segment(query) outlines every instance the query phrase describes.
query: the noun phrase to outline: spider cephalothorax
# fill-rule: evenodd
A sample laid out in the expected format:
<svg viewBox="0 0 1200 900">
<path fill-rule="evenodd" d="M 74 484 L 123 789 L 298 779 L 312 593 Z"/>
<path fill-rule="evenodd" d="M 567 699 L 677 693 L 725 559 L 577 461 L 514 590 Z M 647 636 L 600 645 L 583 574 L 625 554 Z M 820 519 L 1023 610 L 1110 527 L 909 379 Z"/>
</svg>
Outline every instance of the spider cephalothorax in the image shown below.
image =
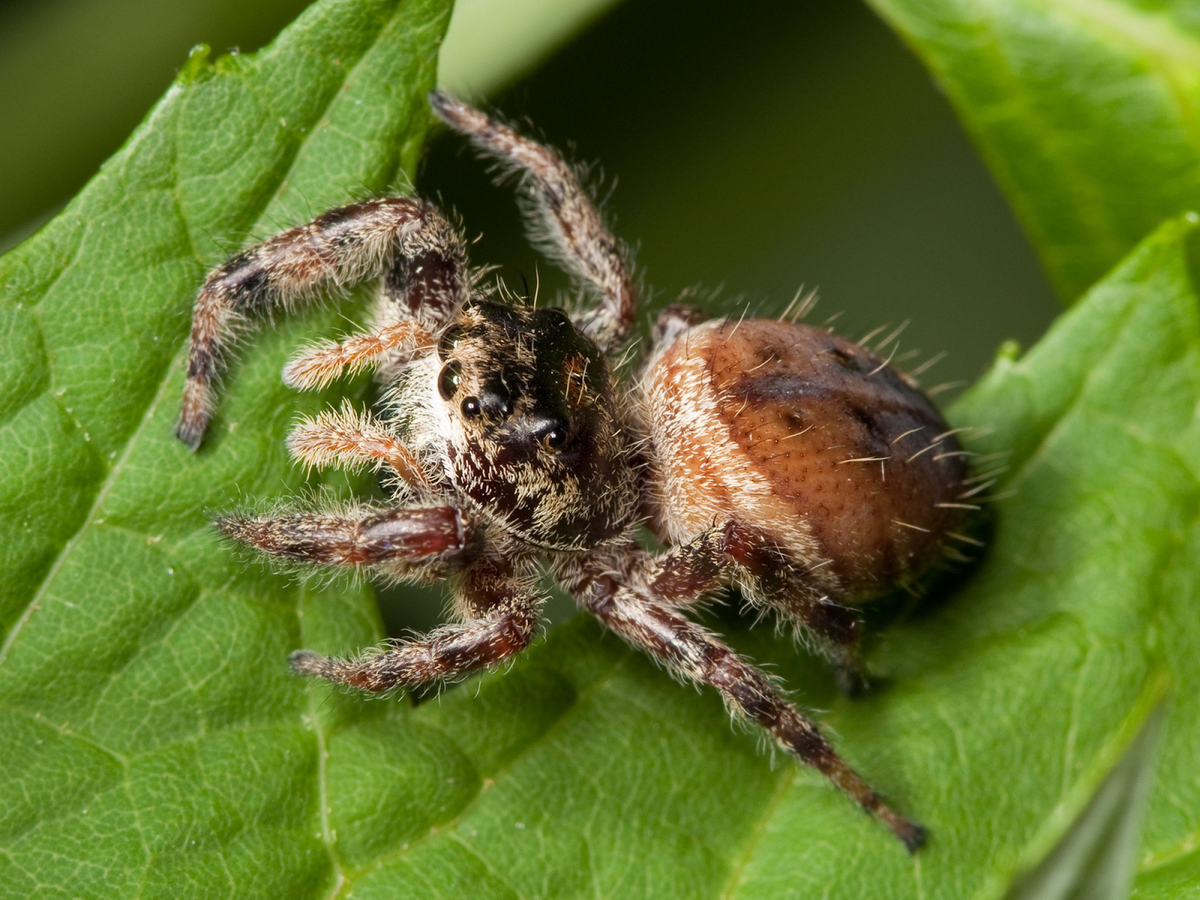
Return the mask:
<svg viewBox="0 0 1200 900">
<path fill-rule="evenodd" d="M 914 383 L 866 348 L 819 329 L 785 320 L 712 321 L 696 308 L 670 307 L 660 316 L 634 385 L 621 388 L 607 359 L 622 349 L 636 318 L 636 291 L 623 253 L 570 168 L 557 155 L 446 93 L 429 97 L 438 116 L 521 177 L 535 236 L 599 302 L 591 309 L 538 308 L 479 291 L 460 236 L 433 204 L 406 197 L 373 199 L 334 210 L 246 250 L 210 273 L 196 300 L 179 438 L 197 448 L 211 416 L 211 385 L 230 332 L 243 318 L 376 276 L 381 290 L 370 331 L 308 348 L 284 368 L 284 380 L 300 389 L 322 386 L 345 371 L 373 366 L 383 387 L 377 415 L 347 407 L 299 423 L 288 440 L 291 453 L 308 466 L 371 464 L 386 471 L 390 500 L 384 506 L 220 518 L 222 532 L 272 555 L 417 581 L 452 579 L 456 623 L 350 660 L 299 650 L 291 658 L 294 670 L 371 691 L 416 687 L 498 664 L 529 645 L 544 597 L 533 581 L 540 559 L 587 612 L 680 677 L 718 689 L 732 711 L 760 724 L 782 748 L 817 769 L 915 851 L 925 830 L 894 812 L 840 757 L 812 721 L 786 699 L 774 681 L 688 617 L 687 611 L 726 583 L 803 631 L 833 660 L 844 689 L 863 686 L 857 651 L 862 628 L 855 604 L 919 576 L 943 551 L 972 494 L 958 441 Z M 654 555 L 636 540 L 641 519 L 669 549 Z"/>
<path fill-rule="evenodd" d="M 632 520 L 638 502 L 629 442 L 617 418 L 617 399 L 606 360 L 594 342 L 578 332 L 568 316 L 558 308 L 536 309 L 485 301 L 469 305 L 439 338 L 436 399 L 421 395 L 422 386 L 415 383 L 398 394 L 399 405 L 429 404 L 444 442 L 447 473 L 454 486 L 488 516 L 499 518 L 513 534 L 542 549 L 581 550 L 623 533 Z M 423 370 L 414 382 L 428 377 Z"/>
</svg>

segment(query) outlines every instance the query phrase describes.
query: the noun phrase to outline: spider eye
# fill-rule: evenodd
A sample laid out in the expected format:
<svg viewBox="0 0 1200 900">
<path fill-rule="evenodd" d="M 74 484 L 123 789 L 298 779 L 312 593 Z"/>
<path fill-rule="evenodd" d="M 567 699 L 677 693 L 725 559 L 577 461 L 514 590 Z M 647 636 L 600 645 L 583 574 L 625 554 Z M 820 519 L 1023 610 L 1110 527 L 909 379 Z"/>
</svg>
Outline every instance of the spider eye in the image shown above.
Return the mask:
<svg viewBox="0 0 1200 900">
<path fill-rule="evenodd" d="M 569 424 L 563 420 L 558 418 L 544 419 L 534 430 L 534 436 L 546 449 L 554 451 L 562 450 L 567 444 L 569 436 Z"/>
<path fill-rule="evenodd" d="M 458 325 L 451 325 L 442 335 L 438 343 L 438 353 L 440 358 L 444 360 L 449 356 L 464 335 L 464 329 Z"/>
<path fill-rule="evenodd" d="M 452 362 L 443 367 L 438 379 L 438 393 L 444 401 L 452 398 L 459 388 L 461 380 L 461 366 L 456 362 Z"/>
<path fill-rule="evenodd" d="M 466 418 L 471 419 L 479 417 L 482 413 L 482 405 L 477 397 L 468 397 L 462 402 L 461 407 L 462 415 Z"/>
</svg>

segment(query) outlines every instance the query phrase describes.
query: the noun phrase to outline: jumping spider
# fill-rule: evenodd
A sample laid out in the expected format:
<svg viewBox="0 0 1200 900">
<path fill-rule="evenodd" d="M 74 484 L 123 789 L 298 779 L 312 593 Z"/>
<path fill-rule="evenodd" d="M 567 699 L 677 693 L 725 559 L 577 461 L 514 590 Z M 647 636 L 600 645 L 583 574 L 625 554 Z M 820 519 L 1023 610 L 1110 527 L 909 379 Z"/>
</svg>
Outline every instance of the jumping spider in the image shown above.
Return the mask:
<svg viewBox="0 0 1200 900">
<path fill-rule="evenodd" d="M 855 604 L 916 576 L 938 557 L 961 514 L 966 468 L 958 442 L 916 384 L 865 348 L 818 328 L 779 320 L 724 321 L 680 305 L 661 314 L 633 386 L 619 386 L 607 359 L 624 346 L 637 317 L 637 294 L 625 255 L 572 171 L 558 155 L 446 93 L 433 92 L 429 100 L 440 119 L 519 176 L 534 238 L 600 302 L 590 310 L 539 308 L 483 291 L 468 264 L 463 238 L 434 205 L 412 197 L 372 199 L 335 209 L 246 250 L 210 273 L 196 299 L 179 439 L 196 449 L 210 420 L 212 386 L 231 333 L 246 319 L 378 276 L 382 282 L 371 331 L 307 348 L 284 368 L 284 381 L 299 390 L 324 386 L 344 372 L 374 367 L 384 391 L 377 415 L 344 407 L 299 423 L 288 440 L 291 454 L 309 467 L 375 465 L 391 475 L 391 500 L 381 507 L 220 518 L 221 532 L 278 558 L 366 570 L 389 578 L 424 582 L 453 579 L 456 623 L 350 660 L 299 650 L 289 657 L 293 670 L 370 691 L 412 688 L 499 664 L 531 644 L 544 598 L 532 577 L 543 562 L 583 609 L 682 678 L 717 689 L 731 710 L 761 725 L 781 747 L 821 772 L 915 852 L 925 829 L 895 813 L 842 759 L 811 719 L 791 704 L 772 680 L 686 614 L 720 585 L 734 584 L 756 607 L 769 608 L 813 637 L 833 661 L 846 688 L 859 682 L 856 652 L 862 628 Z M 641 523 L 670 549 L 655 555 L 634 540 Z"/>
</svg>

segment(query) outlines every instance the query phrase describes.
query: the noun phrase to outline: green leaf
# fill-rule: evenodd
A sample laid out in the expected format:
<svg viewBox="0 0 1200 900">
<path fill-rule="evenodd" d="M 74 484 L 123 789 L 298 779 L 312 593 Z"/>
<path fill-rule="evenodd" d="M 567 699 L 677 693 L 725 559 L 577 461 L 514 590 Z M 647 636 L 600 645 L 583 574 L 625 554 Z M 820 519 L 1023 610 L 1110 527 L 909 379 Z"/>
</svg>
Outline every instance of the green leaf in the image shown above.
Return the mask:
<svg viewBox="0 0 1200 900">
<path fill-rule="evenodd" d="M 1177 688 L 1165 726 L 1136 884 L 1139 897 L 1175 897 L 1200 885 L 1200 788 L 1193 778 L 1200 634 L 1197 616 L 1200 322 L 1183 252 L 1191 223 L 1174 220 L 1152 235 L 1022 360 L 1009 354 L 953 412 L 957 424 L 991 426 L 977 449 L 1007 453 L 1009 466 L 985 558 L 888 634 L 874 661 L 883 681 L 867 699 L 839 700 L 823 667 L 769 633 L 722 622 L 740 648 L 774 665 L 807 703 L 825 707 L 843 753 L 901 808 L 932 827 L 932 843 L 914 859 L 812 772 L 760 753 L 755 736 L 732 729 L 717 697 L 684 689 L 583 617 L 556 629 L 514 666 L 421 705 L 367 701 L 289 677 L 284 657 L 297 646 L 345 653 L 379 639 L 377 613 L 364 589 L 298 584 L 239 558 L 213 537 L 206 512 L 301 490 L 281 439 L 299 409 L 321 403 L 283 390 L 278 367 L 303 337 L 336 329 L 334 315 L 289 322 L 249 340 L 204 451 L 191 456 L 173 438 L 189 309 L 205 267 L 250 240 L 361 193 L 385 190 L 414 165 L 428 118 L 422 98 L 447 10 L 432 0 L 327 0 L 256 57 L 194 62 L 122 151 L 50 227 L 0 261 L 0 625 L 0 896 L 415 896 L 894 897 L 999 898 L 1072 828 L 1157 695 L 1163 671 Z"/>
<path fill-rule="evenodd" d="M 1157 747 L 1164 711 L 1160 702 L 1149 711 L 1149 716 L 1086 807 L 1058 843 L 1033 870 L 1019 879 L 1004 900 L 1124 900 L 1128 897 L 1140 844 L 1140 825 L 1146 801 L 1153 783 Z"/>
<path fill-rule="evenodd" d="M 320 702 L 288 677 L 283 655 L 300 644 L 364 644 L 379 638 L 378 616 L 361 588 L 313 600 L 305 590 L 245 566 L 214 540 L 206 511 L 294 491 L 302 482 L 279 443 L 300 404 L 278 381 L 281 361 L 303 331 L 291 324 L 263 337 L 233 377 L 209 448 L 194 457 L 173 439 L 190 307 L 205 269 L 248 240 L 358 195 L 391 189 L 414 169 L 431 118 L 423 96 L 434 80 L 437 47 L 449 15 L 449 0 L 329 0 L 317 4 L 262 53 L 207 61 L 204 47 L 194 52 L 177 81 L 119 153 L 48 228 L 0 260 L 0 623 L 0 792 L 0 892 L 10 896 L 298 896 L 327 892 L 340 876 L 322 800 L 326 789 L 324 722 L 385 720 L 389 707 Z"/>
<path fill-rule="evenodd" d="M 1200 206 L 1200 22 L 1194 4 L 1134 0 L 867 0 L 915 50 L 941 83 L 1009 199 L 1061 295 L 1071 302 L 1126 254 L 1135 243 L 1167 217 Z"/>
<path fill-rule="evenodd" d="M 1146 819 L 1138 887 L 1153 884 L 1176 858 L 1190 860 L 1200 818 L 1200 793 L 1190 772 L 1200 724 L 1191 685 L 1196 681 L 1198 627 L 1190 611 L 1200 593 L 1197 570 L 1197 396 L 1200 391 L 1200 321 L 1183 251 L 1191 223 L 1177 220 L 1150 237 L 1020 361 L 1007 356 L 953 411 L 956 424 L 989 427 L 974 449 L 1005 451 L 1009 463 L 986 556 L 959 591 L 889 634 L 878 663 L 892 684 L 864 701 L 842 705 L 830 717 L 850 758 L 866 761 L 875 782 L 918 799 L 934 838 L 913 865 L 864 846 L 873 836 L 814 812 L 815 798 L 801 772 L 771 813 L 734 896 L 805 896 L 823 884 L 831 897 L 1002 897 L 1015 877 L 1057 843 L 1104 778 L 1157 689 L 1160 668 L 1179 686 L 1165 730 L 1156 782 Z"/>
</svg>

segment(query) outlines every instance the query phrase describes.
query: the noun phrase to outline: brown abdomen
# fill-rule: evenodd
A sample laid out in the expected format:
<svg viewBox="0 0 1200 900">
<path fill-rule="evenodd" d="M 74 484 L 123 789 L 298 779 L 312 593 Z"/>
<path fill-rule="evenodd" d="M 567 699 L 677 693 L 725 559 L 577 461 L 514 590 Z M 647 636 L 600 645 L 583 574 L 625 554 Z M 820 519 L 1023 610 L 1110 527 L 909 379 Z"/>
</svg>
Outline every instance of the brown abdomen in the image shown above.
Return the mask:
<svg viewBox="0 0 1200 900">
<path fill-rule="evenodd" d="M 962 517 L 954 505 L 967 471 L 961 447 L 931 403 L 908 378 L 859 345 L 815 327 L 774 320 L 741 321 L 708 321 L 687 329 L 652 359 L 643 384 L 651 441 L 652 515 L 660 538 L 675 544 L 730 518 L 761 531 L 812 573 L 811 577 L 829 593 L 845 599 L 864 599 L 918 573 L 939 555 L 947 533 Z"/>
</svg>

